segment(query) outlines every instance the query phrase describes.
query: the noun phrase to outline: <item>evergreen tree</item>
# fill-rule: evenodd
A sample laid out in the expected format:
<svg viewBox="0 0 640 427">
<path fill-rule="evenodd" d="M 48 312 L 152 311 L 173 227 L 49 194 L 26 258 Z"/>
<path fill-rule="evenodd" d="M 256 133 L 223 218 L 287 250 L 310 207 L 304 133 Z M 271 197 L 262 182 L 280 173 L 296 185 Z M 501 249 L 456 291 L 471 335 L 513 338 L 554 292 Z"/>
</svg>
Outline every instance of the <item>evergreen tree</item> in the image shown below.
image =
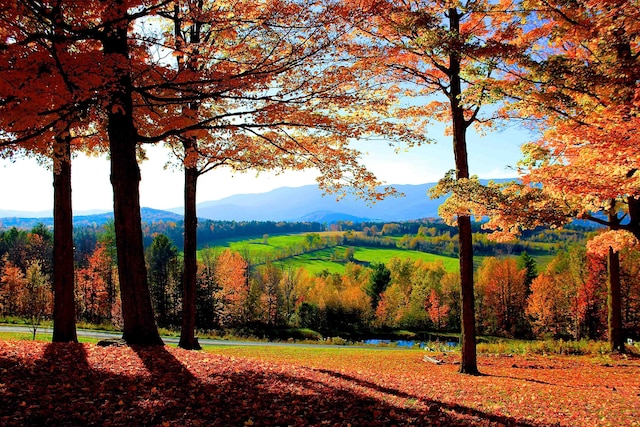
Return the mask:
<svg viewBox="0 0 640 427">
<path fill-rule="evenodd" d="M 382 294 L 391 282 L 391 272 L 384 263 L 376 263 L 372 265 L 373 272 L 365 289 L 366 293 L 371 297 L 371 305 L 374 312 L 376 310 Z"/>
<path fill-rule="evenodd" d="M 518 259 L 517 265 L 519 269 L 527 271 L 525 273 L 524 284 L 526 288 L 526 296 L 528 297 L 531 292 L 531 284 L 538 274 L 537 271 L 537 264 L 534 258 L 533 258 L 525 251 L 523 251 Z"/>
<path fill-rule="evenodd" d="M 159 234 L 154 239 L 151 245 L 147 251 L 147 257 L 149 280 L 152 299 L 159 324 L 163 325 L 167 325 L 171 298 L 171 287 L 173 274 L 177 263 L 178 250 L 174 243 L 165 235 Z"/>
</svg>

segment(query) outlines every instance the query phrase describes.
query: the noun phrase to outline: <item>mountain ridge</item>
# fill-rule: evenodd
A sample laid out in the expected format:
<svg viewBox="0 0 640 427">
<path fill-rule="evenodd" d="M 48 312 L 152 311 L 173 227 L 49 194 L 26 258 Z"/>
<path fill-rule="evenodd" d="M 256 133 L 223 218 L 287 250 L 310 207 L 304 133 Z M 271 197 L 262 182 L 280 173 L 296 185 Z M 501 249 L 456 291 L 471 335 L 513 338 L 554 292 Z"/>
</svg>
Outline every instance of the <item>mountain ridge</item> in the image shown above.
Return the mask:
<svg viewBox="0 0 640 427">
<path fill-rule="evenodd" d="M 325 195 L 316 185 L 308 185 L 297 187 L 282 187 L 262 193 L 239 194 L 216 200 L 202 202 L 197 205 L 198 218 L 203 219 L 229 221 L 275 221 L 332 223 L 342 220 L 355 222 L 378 221 L 401 221 L 437 217 L 438 209 L 444 198 L 431 199 L 427 193 L 437 183 L 415 184 L 392 185 L 403 197 L 389 197 L 374 203 L 369 203 L 350 194 L 339 200 L 333 195 Z M 52 225 L 53 221 L 51 216 L 35 217 L 33 212 L 9 210 L 0 210 L 0 228 L 7 228 L 19 223 Z M 157 209 L 144 207 L 141 211 L 144 223 L 156 220 L 177 221 L 183 219 L 183 208 Z M 97 214 L 74 216 L 74 225 L 82 225 L 105 222 L 113 218 L 113 212 L 103 212 Z M 484 184 L 489 180 L 481 180 Z M 22 225 L 24 229 L 30 225 Z M 498 182 L 507 180 L 494 180 Z"/>
<path fill-rule="evenodd" d="M 34 216 L 20 217 L 13 216 L 11 217 L 0 217 L 0 229 L 4 229 L 14 227 L 26 229 L 33 228 L 36 224 L 41 223 L 49 227 L 53 227 L 53 217 L 32 217 Z M 108 211 L 97 214 L 89 215 L 74 215 L 73 220 L 74 226 L 89 226 L 94 225 L 98 226 L 106 223 L 113 219 L 113 211 Z M 167 221 L 179 221 L 183 219 L 182 215 L 178 215 L 172 212 L 144 207 L 141 210 L 142 222 L 151 222 L 160 220 Z M 0 210 L 0 215 L 5 211 Z"/>
<path fill-rule="evenodd" d="M 298 187 L 281 187 L 265 193 L 240 194 L 217 200 L 198 203 L 198 217 L 215 220 L 231 220 L 244 221 L 249 220 L 272 221 L 307 221 L 311 218 L 319 222 L 334 222 L 338 220 L 369 221 L 399 221 L 438 216 L 438 208 L 445 198 L 430 199 L 427 193 L 436 183 L 424 184 L 397 184 L 392 186 L 404 197 L 389 197 L 374 203 L 368 203 L 349 194 L 339 200 L 333 195 L 325 195 L 315 184 Z M 182 208 L 172 208 L 169 212 L 180 213 Z M 325 215 L 318 214 L 325 211 Z"/>
</svg>

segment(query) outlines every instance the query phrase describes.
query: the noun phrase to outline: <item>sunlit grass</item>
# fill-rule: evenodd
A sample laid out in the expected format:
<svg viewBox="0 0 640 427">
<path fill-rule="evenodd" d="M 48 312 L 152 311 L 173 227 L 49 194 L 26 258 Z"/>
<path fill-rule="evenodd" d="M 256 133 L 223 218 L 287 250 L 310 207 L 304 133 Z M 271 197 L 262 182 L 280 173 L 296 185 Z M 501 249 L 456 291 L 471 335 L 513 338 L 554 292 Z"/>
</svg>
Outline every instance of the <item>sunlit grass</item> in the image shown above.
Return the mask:
<svg viewBox="0 0 640 427">
<path fill-rule="evenodd" d="M 0 340 L 4 340 L 7 341 L 11 340 L 26 341 L 34 341 L 32 332 L 0 332 Z M 48 342 L 52 342 L 52 334 L 50 329 L 46 330 L 38 330 L 36 334 L 35 341 Z M 78 342 L 83 343 L 96 343 L 102 339 L 102 338 L 89 337 L 80 335 L 78 335 Z"/>
<path fill-rule="evenodd" d="M 393 258 L 399 258 L 404 259 L 408 258 L 412 260 L 422 260 L 428 262 L 432 262 L 441 261 L 444 265 L 445 270 L 451 272 L 455 272 L 459 270 L 459 263 L 457 258 L 447 257 L 423 252 L 398 249 L 386 249 L 378 248 L 356 247 L 354 259 L 370 263 L 374 262 L 383 263 L 387 263 Z"/>
<path fill-rule="evenodd" d="M 560 340 L 538 340 L 534 341 L 512 340 L 501 340 L 501 341 L 490 343 L 479 343 L 477 347 L 478 353 L 507 354 L 518 354 L 525 355 L 529 354 L 546 355 L 584 355 L 601 356 L 610 354 L 610 348 L 608 342 L 603 341 L 585 340 L 572 341 Z M 632 346 L 626 346 L 630 352 L 635 353 L 636 349 Z"/>
</svg>

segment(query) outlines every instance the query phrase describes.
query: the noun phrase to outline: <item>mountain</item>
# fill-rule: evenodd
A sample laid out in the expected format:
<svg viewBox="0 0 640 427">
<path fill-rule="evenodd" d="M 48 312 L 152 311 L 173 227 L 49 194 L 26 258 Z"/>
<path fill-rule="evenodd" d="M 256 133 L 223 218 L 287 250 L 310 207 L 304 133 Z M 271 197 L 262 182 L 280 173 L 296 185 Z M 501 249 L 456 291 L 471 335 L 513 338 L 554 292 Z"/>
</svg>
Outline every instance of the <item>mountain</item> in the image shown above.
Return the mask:
<svg viewBox="0 0 640 427">
<path fill-rule="evenodd" d="M 390 197 L 372 204 L 350 195 L 339 200 L 333 195 L 324 196 L 321 190 L 315 185 L 296 187 L 283 187 L 264 193 L 234 195 L 223 199 L 204 202 L 197 205 L 198 217 L 202 219 L 238 221 L 276 221 L 334 223 L 341 220 L 357 222 L 372 221 L 399 221 L 438 217 L 438 206 L 443 202 L 443 198 L 431 199 L 427 193 L 436 183 L 429 183 L 417 185 L 394 185 L 401 197 Z M 34 218 L 34 213 L 0 210 L 0 228 L 8 228 L 14 226 L 22 228 L 30 228 L 39 222 L 49 225 L 53 223 L 50 212 L 43 212 L 42 217 Z M 178 221 L 182 219 L 183 207 L 164 210 L 142 208 L 142 218 L 144 222 L 167 221 Z M 74 225 L 101 225 L 113 218 L 112 212 L 103 212 L 95 215 L 82 215 L 74 216 Z"/>
<path fill-rule="evenodd" d="M 0 209 L 0 218 L 52 218 L 53 214 L 52 210 L 36 211 L 8 210 Z M 94 209 L 90 210 L 87 210 L 75 212 L 75 216 L 80 216 L 78 217 L 97 215 L 110 212 L 109 210 L 99 209 Z"/>
<path fill-rule="evenodd" d="M 24 216 L 0 217 L 0 229 L 15 227 L 25 229 L 33 228 L 36 224 L 41 223 L 47 226 L 53 226 L 53 219 L 50 213 L 44 211 L 44 215 L 49 214 L 49 216 L 38 217 L 30 216 Z M 142 222 L 173 221 L 177 221 L 182 220 L 182 216 L 175 213 L 166 211 L 149 208 L 141 208 Z M 99 226 L 113 220 L 113 212 L 103 212 L 98 214 L 88 215 L 74 215 L 74 226 L 83 226 L 92 225 Z M 0 210 L 0 216 L 7 212 L 17 212 L 15 211 L 4 211 Z M 20 214 L 19 210 L 17 213 Z"/>
<path fill-rule="evenodd" d="M 430 199 L 427 193 L 436 183 L 416 185 L 396 185 L 395 188 L 405 195 L 398 197 L 390 197 L 372 204 L 350 195 L 338 200 L 332 195 L 323 196 L 323 192 L 314 185 L 298 187 L 283 187 L 264 193 L 234 195 L 223 199 L 197 204 L 198 217 L 212 220 L 261 221 L 310 221 L 331 223 L 340 220 L 357 221 L 393 221 L 408 220 L 429 217 L 437 217 L 437 210 L 443 199 Z M 168 209 L 176 213 L 182 212 L 182 208 Z"/>
</svg>

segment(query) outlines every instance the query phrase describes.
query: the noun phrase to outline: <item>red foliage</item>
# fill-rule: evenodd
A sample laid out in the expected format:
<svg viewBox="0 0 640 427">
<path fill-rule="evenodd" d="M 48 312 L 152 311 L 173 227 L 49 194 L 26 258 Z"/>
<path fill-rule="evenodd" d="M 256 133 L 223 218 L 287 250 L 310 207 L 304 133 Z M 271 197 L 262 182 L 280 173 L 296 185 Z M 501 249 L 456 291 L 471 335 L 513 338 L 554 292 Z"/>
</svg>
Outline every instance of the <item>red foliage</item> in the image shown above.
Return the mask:
<svg viewBox="0 0 640 427">
<path fill-rule="evenodd" d="M 450 307 L 446 303 L 442 303 L 440 298 L 437 293 L 436 289 L 432 288 L 430 293 L 427 310 L 429 315 L 430 319 L 436 327 L 438 329 L 446 325 L 446 319 L 450 311 Z"/>
<path fill-rule="evenodd" d="M 579 284 L 578 288 L 577 303 L 577 307 L 578 317 L 584 329 L 583 335 L 591 339 L 601 338 L 604 334 L 607 322 L 607 291 L 606 287 L 607 279 L 607 268 L 606 259 L 592 254 L 587 254 L 587 276 L 585 281 Z"/>
<path fill-rule="evenodd" d="M 435 365 L 422 362 L 422 351 L 344 350 L 343 357 L 335 357 L 335 351 L 314 350 L 292 351 L 282 348 L 249 349 L 240 347 L 219 349 L 214 352 L 195 352 L 163 347 L 146 349 L 125 347 L 103 347 L 87 344 L 0 341 L 0 425 L 109 425 L 206 426 L 281 425 L 303 426 L 326 425 L 476 425 L 633 425 L 640 400 L 639 361 L 626 360 L 603 365 L 573 358 L 511 357 L 480 357 L 480 364 L 485 376 L 472 377 L 456 374 L 458 357 L 443 357 L 445 364 Z"/>
</svg>

